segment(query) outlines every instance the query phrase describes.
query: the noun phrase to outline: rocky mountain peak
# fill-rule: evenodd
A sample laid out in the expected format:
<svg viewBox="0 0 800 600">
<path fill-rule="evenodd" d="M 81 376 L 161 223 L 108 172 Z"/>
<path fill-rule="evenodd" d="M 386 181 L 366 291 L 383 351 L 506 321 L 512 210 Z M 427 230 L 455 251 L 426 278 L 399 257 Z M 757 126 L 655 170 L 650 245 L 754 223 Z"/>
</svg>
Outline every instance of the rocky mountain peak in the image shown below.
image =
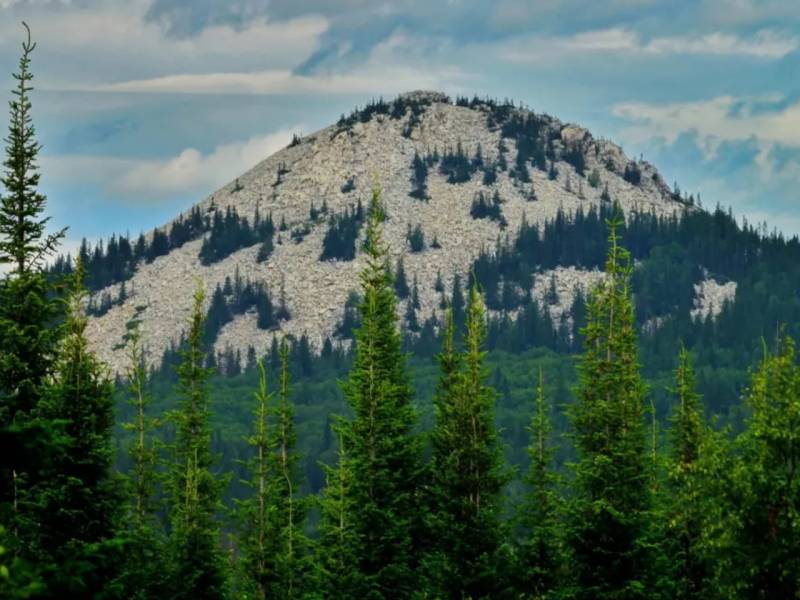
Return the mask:
<svg viewBox="0 0 800 600">
<path fill-rule="evenodd" d="M 666 215 L 688 209 L 684 201 L 672 194 L 652 164 L 628 158 L 617 144 L 595 138 L 587 130 L 509 103 L 477 98 L 452 100 L 438 91 L 410 91 L 390 101 L 373 101 L 338 120 L 335 124 L 302 138 L 264 160 L 147 237 L 147 258 L 132 266 L 130 276 L 108 284 L 94 294 L 92 306 L 104 304 L 91 321 L 88 334 L 99 356 L 119 371 L 124 364 L 124 341 L 130 319 L 139 318 L 146 324 L 144 339 L 151 363 L 158 363 L 165 350 L 180 340 L 196 280 L 202 280 L 210 304 L 237 297 L 211 341 L 218 353 L 228 348 L 243 354 L 251 347 L 261 354 L 276 335 L 306 336 L 313 347 L 339 339 L 349 295 L 358 287 L 358 273 L 363 265 L 360 246 L 362 212 L 374 185 L 380 186 L 388 219 L 384 230 L 395 267 L 401 259 L 409 285 L 417 285 L 419 323 L 441 312 L 441 289 L 450 290 L 455 276 L 463 278 L 480 251 L 491 252 L 498 240 L 514 235 L 523 223 L 538 226 L 558 215 L 616 201 L 624 212 L 643 211 Z M 594 280 L 595 275 L 565 271 L 572 287 Z M 406 312 L 408 299 L 399 308 Z"/>
</svg>

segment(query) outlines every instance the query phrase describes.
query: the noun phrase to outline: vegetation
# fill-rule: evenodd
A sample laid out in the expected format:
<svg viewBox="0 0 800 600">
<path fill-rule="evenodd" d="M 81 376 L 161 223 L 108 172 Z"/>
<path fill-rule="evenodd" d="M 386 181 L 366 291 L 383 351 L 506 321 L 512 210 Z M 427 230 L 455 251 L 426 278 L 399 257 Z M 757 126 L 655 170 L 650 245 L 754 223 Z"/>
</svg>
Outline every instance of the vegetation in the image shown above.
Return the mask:
<svg viewBox="0 0 800 600">
<path fill-rule="evenodd" d="M 56 248 L 60 235 L 46 235 L 45 199 L 37 191 L 35 134 L 30 119 L 30 40 L 25 42 L 17 79 L 0 201 L 0 259 L 11 267 L 0 280 L 0 589 L 3 598 L 615 598 L 793 598 L 800 592 L 800 532 L 796 467 L 800 460 L 800 367 L 796 353 L 800 243 L 743 225 L 721 210 L 664 218 L 633 213 L 623 225 L 614 206 L 556 218 L 539 230 L 529 226 L 477 259 L 466 288 L 456 275 L 449 290 L 439 277 L 444 318 L 439 336 L 433 322 L 416 323 L 418 284 L 393 279 L 382 232 L 383 210 L 376 190 L 365 215 L 365 265 L 359 292 L 351 295 L 341 330 L 355 339 L 350 351 L 326 341 L 316 357 L 307 338 L 274 340 L 264 358 L 251 353 L 229 378 L 218 377 L 207 345 L 231 313 L 264 302 L 257 286 L 237 276 L 215 290 L 207 313 L 199 282 L 184 341 L 151 373 L 137 313 L 127 327 L 129 366 L 120 387 L 88 345 L 84 260 L 46 272 L 42 259 Z M 555 325 L 524 288 L 535 271 L 561 264 L 604 267 L 605 279 L 572 307 L 575 329 Z M 737 300 L 712 319 L 683 320 L 701 264 L 717 276 L 738 280 Z M 415 108 L 379 102 L 370 109 L 400 119 Z M 513 111 L 494 105 L 496 126 L 510 127 Z M 649 334 L 641 320 L 673 315 Z M 549 152 L 545 130 L 529 156 Z M 288 317 L 282 300 L 277 309 L 262 309 L 276 320 Z M 405 325 L 398 318 L 398 293 L 406 294 Z M 214 257 L 233 246 L 215 236 Z M 506 131 L 538 127 L 538 121 L 522 120 Z M 231 210 L 230 227 L 242 226 Z"/>
</svg>

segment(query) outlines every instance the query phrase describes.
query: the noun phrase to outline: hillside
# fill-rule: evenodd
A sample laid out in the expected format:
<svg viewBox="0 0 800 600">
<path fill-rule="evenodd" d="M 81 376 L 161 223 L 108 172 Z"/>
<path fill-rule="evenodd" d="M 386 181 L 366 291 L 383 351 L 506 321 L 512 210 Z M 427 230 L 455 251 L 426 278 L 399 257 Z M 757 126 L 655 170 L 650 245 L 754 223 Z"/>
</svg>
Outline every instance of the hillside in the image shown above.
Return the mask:
<svg viewBox="0 0 800 600">
<path fill-rule="evenodd" d="M 123 367 L 125 325 L 135 316 L 145 322 L 144 340 L 153 364 L 180 339 L 197 279 L 202 281 L 211 304 L 218 286 L 228 299 L 227 315 L 213 337 L 215 352 L 234 351 L 244 355 L 251 346 L 262 353 L 276 334 L 306 335 L 311 346 L 319 349 L 327 337 L 336 342 L 349 293 L 357 287 L 362 260 L 356 240 L 360 230 L 359 203 L 366 203 L 373 185 L 380 186 L 387 215 L 386 234 L 394 262 L 402 258 L 408 286 L 417 281 L 419 304 L 415 319 L 422 324 L 439 310 L 442 288 L 450 290 L 456 274 L 463 282 L 478 254 L 494 250 L 499 239 L 513 238 L 524 224 L 538 226 L 561 215 L 617 202 L 626 214 L 675 215 L 694 209 L 689 201 L 672 191 L 649 162 L 631 160 L 615 143 L 594 138 L 588 130 L 510 104 L 476 99 L 452 101 L 435 92 L 411 92 L 389 102 L 372 102 L 331 126 L 293 142 L 198 203 L 194 208 L 135 243 L 125 241 L 130 258 L 94 281 L 89 337 L 100 357 L 118 371 Z M 584 293 L 600 274 L 578 266 L 540 270 L 515 293 L 532 293 L 541 300 L 551 287 L 558 287 L 558 300 L 550 307 L 554 323 L 569 308 L 577 289 Z M 735 285 L 724 287 L 712 281 L 698 289 L 698 311 L 703 314 L 735 293 Z M 125 254 L 113 239 L 115 256 Z M 406 315 L 407 299 L 399 308 Z M 107 244 L 105 260 L 113 251 Z"/>
</svg>

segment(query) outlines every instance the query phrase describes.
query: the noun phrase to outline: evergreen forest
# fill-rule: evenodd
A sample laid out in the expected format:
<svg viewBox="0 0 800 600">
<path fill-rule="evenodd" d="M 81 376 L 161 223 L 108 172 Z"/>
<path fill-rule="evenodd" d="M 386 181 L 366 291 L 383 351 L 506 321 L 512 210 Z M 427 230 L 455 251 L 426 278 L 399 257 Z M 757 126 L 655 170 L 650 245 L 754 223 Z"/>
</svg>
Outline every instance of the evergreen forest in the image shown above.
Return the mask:
<svg viewBox="0 0 800 600">
<path fill-rule="evenodd" d="M 561 214 L 541 228 L 524 225 L 477 258 L 469 275 L 442 289 L 441 318 L 418 323 L 415 311 L 416 282 L 407 282 L 404 265 L 389 260 L 380 190 L 342 215 L 327 215 L 331 228 L 321 260 L 351 260 L 358 249 L 368 259 L 338 329 L 351 345 L 327 343 L 315 354 L 307 338 L 275 338 L 270 350 L 217 356 L 210 350 L 219 330 L 232 316 L 254 308 L 264 330 L 291 317 L 277 281 L 268 286 L 235 275 L 207 299 L 198 281 L 184 339 L 152 370 L 141 335 L 148 323 L 134 317 L 126 334 L 127 370 L 115 377 L 92 351 L 85 335 L 89 317 L 103 308 L 89 303 L 90 292 L 127 279 L 139 261 L 149 261 L 205 231 L 201 260 L 209 265 L 243 246 L 259 244 L 261 260 L 270 255 L 276 228 L 269 214 L 250 223 L 231 210 L 179 220 L 170 232 L 132 243 L 122 236 L 92 250 L 86 244 L 75 261 L 57 257 L 65 231 L 50 224 L 36 160 L 40 149 L 32 116 L 32 42 L 27 38 L 16 74 L 0 186 L 0 445 L 0 599 L 508 598 L 614 600 L 655 599 L 787 599 L 800 597 L 800 370 L 796 346 L 800 308 L 800 242 L 738 221 L 723 209 L 687 211 L 680 219 L 638 213 L 623 218 L 613 203 L 572 215 Z M 574 300 L 575 336 L 530 297 L 513 293 L 537 270 L 558 265 L 597 267 L 606 275 L 594 290 Z M 717 276 L 738 281 L 737 297 L 714 318 L 691 319 L 688 315 L 701 264 Z M 475 167 L 459 145 L 440 166 L 456 182 Z M 474 218 L 502 220 L 502 198 L 480 197 L 473 201 Z M 528 148 L 516 170 L 549 167 L 539 148 Z M 416 201 L 425 202 L 424 161 L 414 163 Z M 409 246 L 425 249 L 422 229 L 409 232 Z M 656 317 L 663 323 L 654 332 L 644 325 Z M 400 299 L 409 299 L 405 316 L 398 313 Z"/>
</svg>

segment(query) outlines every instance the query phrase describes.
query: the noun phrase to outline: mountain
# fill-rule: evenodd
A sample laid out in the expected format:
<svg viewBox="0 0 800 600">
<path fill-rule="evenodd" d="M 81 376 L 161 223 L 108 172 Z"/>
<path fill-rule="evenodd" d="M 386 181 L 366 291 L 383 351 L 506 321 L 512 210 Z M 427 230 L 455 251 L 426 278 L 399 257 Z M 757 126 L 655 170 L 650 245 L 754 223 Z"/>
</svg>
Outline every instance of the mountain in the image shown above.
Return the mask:
<svg viewBox="0 0 800 600">
<path fill-rule="evenodd" d="M 191 303 L 191 291 L 200 279 L 211 304 L 217 303 L 210 336 L 217 353 L 267 349 L 275 334 L 305 335 L 313 348 L 320 348 L 327 337 L 335 341 L 347 336 L 340 326 L 351 291 L 357 288 L 362 259 L 358 246 L 361 213 L 374 185 L 380 187 L 388 219 L 384 231 L 395 261 L 402 259 L 408 286 L 417 281 L 419 304 L 416 318 L 420 324 L 440 311 L 442 285 L 449 291 L 457 275 L 463 283 L 480 252 L 491 253 L 500 240 L 513 238 L 522 227 L 541 226 L 559 216 L 617 203 L 627 215 L 646 214 L 664 218 L 696 210 L 691 201 L 670 189 L 652 164 L 628 158 L 617 144 L 593 137 L 586 129 L 509 103 L 477 99 L 452 101 L 442 93 L 418 91 L 404 94 L 389 102 L 372 102 L 329 127 L 293 141 L 174 220 L 135 242 L 113 238 L 104 247 L 82 250 L 94 276 L 88 335 L 100 357 L 118 371 L 124 364 L 124 338 L 129 320 L 139 317 L 145 324 L 144 339 L 154 363 L 180 340 Z M 558 265 L 535 273 L 529 289 L 541 300 L 556 287 L 557 299 L 549 304 L 554 323 L 569 308 L 577 290 L 585 292 L 600 272 L 574 265 Z M 731 297 L 736 288 L 708 282 L 698 289 L 700 299 L 718 300 Z M 707 312 L 709 302 L 694 309 Z M 407 313 L 406 299 L 399 308 Z"/>
</svg>

